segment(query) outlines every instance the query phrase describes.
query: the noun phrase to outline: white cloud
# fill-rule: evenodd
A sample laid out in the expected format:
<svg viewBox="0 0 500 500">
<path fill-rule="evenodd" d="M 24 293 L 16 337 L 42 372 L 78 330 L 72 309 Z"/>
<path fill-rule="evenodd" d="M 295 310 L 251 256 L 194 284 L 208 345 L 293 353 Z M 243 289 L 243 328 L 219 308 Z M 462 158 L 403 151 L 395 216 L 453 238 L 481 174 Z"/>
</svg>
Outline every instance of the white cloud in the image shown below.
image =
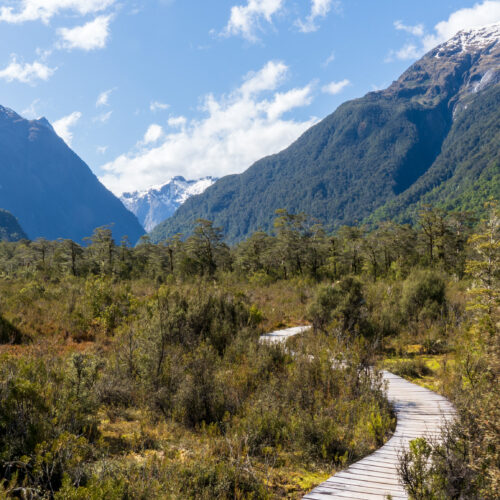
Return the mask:
<svg viewBox="0 0 500 500">
<path fill-rule="evenodd" d="M 439 23 L 435 26 L 433 34 L 425 36 L 423 40 L 423 45 L 424 51 L 430 50 L 439 44 L 444 42 L 452 37 L 458 32 L 462 30 L 477 28 L 490 24 L 500 22 L 500 0 L 487 0 L 483 2 L 475 4 L 473 7 L 461 9 L 451 14 L 447 20 Z"/>
<path fill-rule="evenodd" d="M 159 101 L 152 101 L 150 104 L 150 109 L 152 112 L 161 111 L 165 110 L 169 108 L 169 105 L 161 102 Z"/>
<path fill-rule="evenodd" d="M 245 96 L 251 96 L 266 90 L 275 90 L 278 86 L 282 84 L 288 73 L 288 66 L 282 62 L 278 61 L 269 61 L 262 69 L 257 72 L 250 72 L 245 77 L 245 81 L 240 89 L 241 93 Z"/>
<path fill-rule="evenodd" d="M 82 114 L 81 112 L 76 111 L 58 120 L 53 123 L 53 127 L 57 134 L 65 141 L 68 146 L 71 146 L 73 138 L 73 133 L 71 130 L 81 118 Z"/>
<path fill-rule="evenodd" d="M 77 49 L 88 51 L 105 48 L 110 34 L 109 26 L 111 19 L 111 15 L 106 16 L 99 16 L 84 25 L 73 28 L 60 28 L 57 32 L 61 39 L 60 46 L 68 50 Z"/>
<path fill-rule="evenodd" d="M 432 33 L 426 34 L 423 25 L 410 26 L 405 25 L 400 21 L 396 21 L 394 25 L 396 29 L 405 31 L 418 39 L 413 42 L 407 42 L 400 50 L 391 50 L 385 61 L 390 62 L 396 59 L 403 60 L 413 60 L 420 57 L 440 44 L 450 39 L 461 30 L 467 30 L 481 27 L 490 24 L 500 22 L 500 0 L 486 0 L 481 3 L 476 3 L 473 7 L 460 9 L 452 13 L 447 19 L 436 24 Z"/>
<path fill-rule="evenodd" d="M 22 0 L 16 3 L 21 4 L 18 10 L 10 6 L 4 6 L 0 7 L 0 21 L 12 23 L 19 23 L 40 20 L 45 23 L 48 23 L 52 17 L 63 11 L 68 11 L 77 13 L 81 15 L 86 15 L 99 12 L 114 4 L 115 0 Z"/>
<path fill-rule="evenodd" d="M 401 60 L 412 60 L 417 59 L 422 56 L 425 52 L 422 47 L 417 45 L 413 43 L 406 43 L 403 47 L 397 50 L 398 51 L 391 50 L 388 55 L 385 59 L 385 62 L 392 62 L 396 59 Z"/>
<path fill-rule="evenodd" d="M 311 84 L 301 88 L 293 89 L 284 93 L 276 93 L 273 100 L 269 103 L 266 101 L 262 103 L 267 113 L 269 120 L 273 121 L 281 117 L 285 113 L 295 108 L 307 106 L 311 103 L 313 99 L 311 94 L 312 88 Z"/>
<path fill-rule="evenodd" d="M 327 94 L 334 95 L 339 93 L 345 88 L 350 85 L 350 81 L 348 79 L 344 79 L 344 80 L 336 82 L 335 81 L 328 84 L 322 87 L 322 92 Z"/>
<path fill-rule="evenodd" d="M 96 101 L 96 107 L 101 107 L 110 105 L 109 104 L 109 98 L 111 94 L 115 89 L 110 89 L 100 93 Z"/>
<path fill-rule="evenodd" d="M 415 36 L 423 36 L 424 34 L 424 28 L 423 24 L 413 25 L 415 26 L 406 25 L 401 21 L 394 21 L 394 26 L 397 30 L 404 31 L 411 34 Z"/>
<path fill-rule="evenodd" d="M 38 106 L 40 103 L 40 99 L 35 99 L 26 109 L 22 110 L 21 115 L 29 119 L 35 119 L 39 117 L 40 116 L 38 112 Z"/>
<path fill-rule="evenodd" d="M 98 154 L 105 154 L 107 151 L 108 150 L 108 146 L 98 146 L 96 149 Z"/>
<path fill-rule="evenodd" d="M 184 116 L 178 116 L 176 117 L 170 117 L 168 120 L 168 125 L 173 128 L 182 128 L 186 126 L 187 120 Z"/>
<path fill-rule="evenodd" d="M 163 134 L 158 143 L 145 145 L 137 151 L 122 155 L 102 167 L 104 174 L 100 180 L 116 194 L 137 189 L 146 189 L 152 185 L 159 184 L 176 175 L 184 175 L 191 178 L 202 177 L 206 175 L 222 176 L 227 174 L 240 172 L 262 157 L 279 151 L 286 147 L 317 121 L 316 117 L 301 121 L 282 118 L 286 112 L 298 106 L 306 106 L 311 102 L 312 83 L 305 87 L 284 92 L 275 92 L 289 69 L 282 62 L 270 62 L 259 71 L 246 76 L 241 86 L 229 94 L 216 99 L 213 95 L 205 96 L 201 109 L 204 117 L 187 121 L 184 117 L 175 117 L 168 121 L 174 129 Z"/>
<path fill-rule="evenodd" d="M 297 21 L 296 24 L 301 32 L 306 33 L 317 31 L 320 27 L 315 22 L 320 18 L 325 18 L 332 8 L 339 11 L 341 7 L 341 2 L 337 0 L 311 0 L 311 9 L 310 13 L 304 21 L 300 20 Z"/>
<path fill-rule="evenodd" d="M 157 143 L 162 137 L 164 133 L 163 129 L 160 125 L 156 124 L 151 124 L 148 128 L 144 136 L 143 141 L 144 144 L 150 144 Z"/>
<path fill-rule="evenodd" d="M 97 122 L 104 123 L 108 122 L 112 115 L 113 111 L 109 111 L 107 112 L 106 112 L 94 117 L 92 120 L 94 121 L 92 122 Z"/>
<path fill-rule="evenodd" d="M 334 52 L 331 52 L 330 54 L 321 65 L 325 68 L 331 64 L 335 59 L 335 57 L 336 57 Z"/>
<path fill-rule="evenodd" d="M 37 80 L 41 80 L 45 81 L 49 79 L 55 71 L 55 68 L 51 68 L 40 62 L 36 61 L 32 63 L 18 63 L 16 57 L 13 56 L 9 65 L 0 71 L 0 78 L 10 82 L 17 80 L 22 83 L 34 84 Z"/>
<path fill-rule="evenodd" d="M 258 38 L 256 34 L 261 28 L 261 24 L 263 20 L 268 23 L 272 23 L 272 18 L 284 7 L 284 0 L 248 0 L 246 5 L 242 6 L 233 6 L 231 9 L 230 19 L 223 33 L 227 35 L 240 35 L 250 41 L 256 42 Z"/>
</svg>

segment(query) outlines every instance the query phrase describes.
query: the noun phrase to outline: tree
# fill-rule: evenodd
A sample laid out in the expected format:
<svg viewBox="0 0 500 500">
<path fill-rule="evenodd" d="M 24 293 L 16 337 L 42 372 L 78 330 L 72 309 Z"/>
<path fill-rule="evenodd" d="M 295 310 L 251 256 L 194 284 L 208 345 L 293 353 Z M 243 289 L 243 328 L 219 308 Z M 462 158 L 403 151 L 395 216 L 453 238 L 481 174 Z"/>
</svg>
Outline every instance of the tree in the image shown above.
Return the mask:
<svg viewBox="0 0 500 500">
<path fill-rule="evenodd" d="M 230 256 L 229 249 L 223 241 L 223 236 L 222 229 L 218 227 L 214 227 L 212 221 L 202 219 L 198 219 L 194 234 L 187 240 L 186 245 L 188 252 L 198 267 L 201 274 L 212 276 L 218 268 L 229 267 L 230 261 Z"/>
<path fill-rule="evenodd" d="M 269 274 L 271 270 L 272 265 L 269 257 L 272 252 L 275 243 L 275 239 L 264 232 L 260 231 L 252 234 L 249 238 L 238 245 L 235 252 L 236 264 L 239 270 L 245 274 L 250 275 L 260 271 L 264 271 Z"/>
<path fill-rule="evenodd" d="M 108 226 L 103 226 L 95 229 L 93 234 L 90 238 L 86 238 L 86 240 L 90 240 L 91 244 L 89 247 L 89 252 L 91 256 L 92 262 L 98 269 L 101 274 L 111 274 L 113 271 L 113 262 L 115 251 L 115 243 L 112 234 L 112 229 Z"/>
<path fill-rule="evenodd" d="M 422 230 L 422 234 L 426 243 L 429 264 L 433 265 L 436 258 L 436 248 L 438 253 L 437 258 L 444 259 L 444 245 L 443 238 L 447 232 L 446 213 L 439 209 L 434 208 L 429 205 L 425 205 L 423 209 L 419 213 L 419 217 L 418 222 Z"/>
<path fill-rule="evenodd" d="M 69 239 L 64 240 L 59 240 L 59 244 L 56 250 L 56 258 L 60 263 L 64 270 L 69 269 L 70 273 L 74 276 L 78 276 L 78 261 L 83 258 L 83 249 L 77 244 Z"/>
<path fill-rule="evenodd" d="M 496 204 L 490 203 L 490 214 L 489 219 L 483 222 L 482 228 L 482 232 L 472 235 L 469 240 L 469 244 L 472 250 L 471 257 L 466 264 L 466 273 L 472 278 L 473 284 L 470 293 L 474 300 L 469 304 L 469 309 L 477 313 L 491 315 L 500 302 L 499 282 L 500 276 L 500 211 Z"/>
</svg>

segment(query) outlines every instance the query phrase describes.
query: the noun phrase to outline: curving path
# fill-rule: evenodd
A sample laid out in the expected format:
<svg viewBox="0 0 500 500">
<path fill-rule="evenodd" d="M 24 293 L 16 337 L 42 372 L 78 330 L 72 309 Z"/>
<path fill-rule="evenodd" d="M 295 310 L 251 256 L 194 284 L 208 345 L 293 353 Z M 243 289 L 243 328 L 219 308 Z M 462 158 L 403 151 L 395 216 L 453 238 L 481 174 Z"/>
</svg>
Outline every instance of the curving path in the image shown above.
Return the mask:
<svg viewBox="0 0 500 500">
<path fill-rule="evenodd" d="M 383 377 L 387 384 L 387 397 L 393 405 L 397 418 L 397 426 L 395 432 L 389 441 L 377 451 L 331 477 L 302 498 L 310 500 L 354 499 L 363 500 L 383 500 L 389 497 L 395 500 L 408 499 L 407 494 L 399 482 L 397 470 L 398 452 L 413 439 L 426 436 L 439 438 L 441 426 L 454 417 L 454 408 L 447 399 L 427 389 L 409 382 L 404 379 L 384 370 Z M 281 342 L 290 337 L 306 331 L 309 327 L 297 327 L 270 333 L 261 337 L 261 342 Z"/>
</svg>

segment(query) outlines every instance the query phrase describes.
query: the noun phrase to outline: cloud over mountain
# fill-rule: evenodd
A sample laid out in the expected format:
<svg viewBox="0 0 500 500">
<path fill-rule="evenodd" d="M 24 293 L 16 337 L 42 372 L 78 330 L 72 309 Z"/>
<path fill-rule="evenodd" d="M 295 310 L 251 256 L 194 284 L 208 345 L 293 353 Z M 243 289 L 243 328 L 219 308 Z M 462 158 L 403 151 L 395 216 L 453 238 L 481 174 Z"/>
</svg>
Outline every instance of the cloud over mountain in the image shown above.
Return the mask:
<svg viewBox="0 0 500 500">
<path fill-rule="evenodd" d="M 296 108 L 308 106 L 312 101 L 313 84 L 278 92 L 285 81 L 289 70 L 288 66 L 280 61 L 270 61 L 258 71 L 248 74 L 239 88 L 218 98 L 211 94 L 205 95 L 201 109 L 204 118 L 188 120 L 183 117 L 172 117 L 169 121 L 170 129 L 160 135 L 158 126 L 148 129 L 145 139 L 139 142 L 138 149 L 122 155 L 102 167 L 105 173 L 100 180 L 115 193 L 147 188 L 155 184 L 162 184 L 167 179 L 184 173 L 188 167 L 190 176 L 200 178 L 208 175 L 221 176 L 230 173 L 240 172 L 257 159 L 279 151 L 288 145 L 318 120 L 314 117 L 301 121 L 285 118 L 286 113 Z"/>
</svg>

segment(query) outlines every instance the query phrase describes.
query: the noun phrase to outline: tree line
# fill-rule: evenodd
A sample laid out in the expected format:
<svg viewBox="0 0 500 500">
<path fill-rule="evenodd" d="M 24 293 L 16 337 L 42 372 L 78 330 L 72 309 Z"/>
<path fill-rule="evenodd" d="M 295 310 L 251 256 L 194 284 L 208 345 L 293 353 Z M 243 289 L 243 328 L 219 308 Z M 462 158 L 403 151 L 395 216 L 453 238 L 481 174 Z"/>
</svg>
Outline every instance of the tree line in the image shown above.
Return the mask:
<svg viewBox="0 0 500 500">
<path fill-rule="evenodd" d="M 306 276 L 318 280 L 325 278 L 336 280 L 343 276 L 367 274 L 374 280 L 407 270 L 417 265 L 440 268 L 461 278 L 465 275 L 466 243 L 476 222 L 470 213 L 462 212 L 450 213 L 429 206 L 421 210 L 417 227 L 389 222 L 382 223 L 377 229 L 370 231 L 365 227 L 343 226 L 333 235 L 327 234 L 321 224 L 305 214 L 292 214 L 284 210 L 277 210 L 273 235 L 258 231 L 241 243 L 231 248 L 225 244 L 223 232 L 208 220 L 198 220 L 193 235 L 185 239 L 180 234 L 156 244 L 151 243 L 147 235 L 134 248 L 125 237 L 120 243 L 114 242 L 111 227 L 99 227 L 87 240 L 85 245 L 80 245 L 71 240 L 48 241 L 44 239 L 0 244 L 0 271 L 7 275 L 25 276 L 37 272 L 45 273 L 49 276 L 74 276 L 105 275 L 127 280 L 141 277 L 155 280 L 159 283 L 168 282 L 169 276 L 190 277 L 201 276 L 212 277 L 219 272 L 232 272 L 256 279 L 287 279 L 298 276 Z"/>
</svg>

